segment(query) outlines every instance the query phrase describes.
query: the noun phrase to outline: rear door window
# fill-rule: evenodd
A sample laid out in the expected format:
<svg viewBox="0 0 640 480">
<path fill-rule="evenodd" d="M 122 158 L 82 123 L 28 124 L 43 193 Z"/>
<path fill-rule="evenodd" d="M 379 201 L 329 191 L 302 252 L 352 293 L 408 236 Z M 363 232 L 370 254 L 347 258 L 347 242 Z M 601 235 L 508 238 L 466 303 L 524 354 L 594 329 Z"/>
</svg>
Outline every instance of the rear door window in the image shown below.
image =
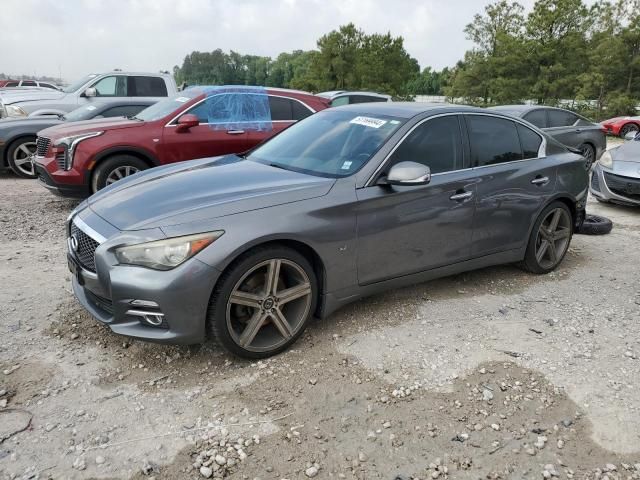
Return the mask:
<svg viewBox="0 0 640 480">
<path fill-rule="evenodd" d="M 472 166 L 483 166 L 524 159 L 515 122 L 506 119 L 481 115 L 466 115 L 466 121 L 471 151 Z"/>
<path fill-rule="evenodd" d="M 352 95 L 350 98 L 350 103 L 353 104 L 359 103 L 380 102 L 385 102 L 388 100 L 385 98 L 377 96 L 365 95 Z"/>
<path fill-rule="evenodd" d="M 166 97 L 168 94 L 165 82 L 162 77 L 136 76 L 130 76 L 128 79 L 128 96 L 137 97 Z"/>
<path fill-rule="evenodd" d="M 524 119 L 539 128 L 547 128 L 547 117 L 545 109 L 537 109 L 530 112 L 523 116 Z"/>
<path fill-rule="evenodd" d="M 349 104 L 349 96 L 344 96 L 333 99 L 331 102 L 331 106 L 335 107 L 338 106 L 345 105 Z"/>
<path fill-rule="evenodd" d="M 37 86 L 37 83 L 34 81 L 23 81 L 21 84 L 21 86 L 26 86 L 33 87 Z"/>
<path fill-rule="evenodd" d="M 573 126 L 577 122 L 578 118 L 576 115 L 571 112 L 560 110 L 551 109 L 548 110 L 549 126 L 550 128 L 561 127 Z"/>
<path fill-rule="evenodd" d="M 392 155 L 389 167 L 399 162 L 406 161 L 416 162 L 428 166 L 433 174 L 463 169 L 463 151 L 462 138 L 458 116 L 452 115 L 428 120 L 416 127 L 396 149 Z"/>
<path fill-rule="evenodd" d="M 7 82 L 5 86 L 6 87 L 17 87 L 19 83 L 20 82 L 14 81 L 10 82 Z"/>
<path fill-rule="evenodd" d="M 539 157 L 539 151 L 542 141 L 542 137 L 531 129 L 520 124 L 516 124 L 519 137 L 523 153 L 523 158 L 526 159 Z"/>
</svg>

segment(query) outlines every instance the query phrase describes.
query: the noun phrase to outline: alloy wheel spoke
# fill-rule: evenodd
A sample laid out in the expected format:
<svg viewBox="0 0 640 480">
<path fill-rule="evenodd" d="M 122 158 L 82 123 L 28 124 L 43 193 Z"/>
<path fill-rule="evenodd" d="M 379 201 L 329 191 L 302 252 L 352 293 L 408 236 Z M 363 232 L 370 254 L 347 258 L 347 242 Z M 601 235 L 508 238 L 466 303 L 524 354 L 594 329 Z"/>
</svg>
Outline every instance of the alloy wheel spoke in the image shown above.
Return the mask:
<svg viewBox="0 0 640 480">
<path fill-rule="evenodd" d="M 536 254 L 536 258 L 539 263 L 541 262 L 550 245 L 550 242 L 545 239 L 545 240 L 542 241 L 541 245 L 540 245 Z"/>
<path fill-rule="evenodd" d="M 551 233 L 555 232 L 558 227 L 559 222 L 562 214 L 562 210 L 558 209 L 553 213 L 553 217 L 550 224 L 549 229 Z"/>
<path fill-rule="evenodd" d="M 570 232 L 568 228 L 559 228 L 554 234 L 554 240 L 560 240 L 565 238 L 569 238 Z"/>
<path fill-rule="evenodd" d="M 32 151 L 24 144 L 23 144 L 19 146 L 19 150 L 23 153 L 28 157 L 32 154 Z"/>
<path fill-rule="evenodd" d="M 229 299 L 230 303 L 256 308 L 260 308 L 261 304 L 262 298 L 261 296 L 239 290 L 235 290 L 231 295 Z"/>
<path fill-rule="evenodd" d="M 15 159 L 14 162 L 16 166 L 21 166 L 28 163 L 30 164 L 31 162 L 30 158 L 28 157 L 25 158 Z"/>
<path fill-rule="evenodd" d="M 267 316 L 260 311 L 256 311 L 247 324 L 240 337 L 239 342 L 242 347 L 245 347 L 251 344 L 255 338 L 258 332 L 263 325 L 267 317 Z"/>
<path fill-rule="evenodd" d="M 551 242 L 548 249 L 549 253 L 549 258 L 554 265 L 557 261 L 557 253 L 556 246 L 554 242 Z"/>
<path fill-rule="evenodd" d="M 279 308 L 275 308 L 271 313 L 271 318 L 273 323 L 279 331 L 284 338 L 289 338 L 293 335 L 293 331 L 288 321 Z"/>
<path fill-rule="evenodd" d="M 275 295 L 277 288 L 278 280 L 280 273 L 281 260 L 274 259 L 269 262 L 267 270 L 265 282 L 265 295 Z"/>
<path fill-rule="evenodd" d="M 311 287 L 310 283 L 306 282 L 296 286 L 280 291 L 278 295 L 279 304 L 282 305 L 297 299 L 311 294 Z"/>
</svg>

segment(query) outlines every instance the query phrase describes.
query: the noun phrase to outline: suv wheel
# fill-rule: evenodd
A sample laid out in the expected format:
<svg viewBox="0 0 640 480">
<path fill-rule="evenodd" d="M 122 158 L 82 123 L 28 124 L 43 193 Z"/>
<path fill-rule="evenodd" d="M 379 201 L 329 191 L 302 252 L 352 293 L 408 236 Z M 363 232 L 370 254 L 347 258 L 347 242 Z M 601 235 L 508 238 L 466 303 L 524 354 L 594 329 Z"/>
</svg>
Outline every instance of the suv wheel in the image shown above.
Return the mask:
<svg viewBox="0 0 640 480">
<path fill-rule="evenodd" d="M 247 358 L 265 358 L 276 354 L 286 349 L 300 337 L 314 312 L 318 293 L 316 276 L 309 261 L 297 251 L 281 246 L 254 249 L 236 260 L 221 277 L 212 295 L 209 307 L 208 320 L 209 330 L 226 349 L 237 355 Z"/>
<path fill-rule="evenodd" d="M 10 167 L 15 174 L 23 178 L 28 178 L 32 179 L 37 178 L 34 167 L 31 161 L 31 157 L 36 153 L 36 137 L 23 137 L 12 143 L 7 152 L 8 156 L 8 162 Z"/>
<path fill-rule="evenodd" d="M 545 208 L 536 221 L 531 233 L 524 260 L 521 265 L 527 271 L 538 274 L 548 273 L 554 270 L 562 261 L 569 247 L 573 232 L 573 225 L 571 212 L 563 202 L 555 201 Z"/>
<path fill-rule="evenodd" d="M 143 170 L 147 169 L 148 165 L 143 161 L 138 158 L 131 155 L 116 155 L 100 163 L 93 174 L 91 187 L 93 193 L 117 181 Z"/>
</svg>

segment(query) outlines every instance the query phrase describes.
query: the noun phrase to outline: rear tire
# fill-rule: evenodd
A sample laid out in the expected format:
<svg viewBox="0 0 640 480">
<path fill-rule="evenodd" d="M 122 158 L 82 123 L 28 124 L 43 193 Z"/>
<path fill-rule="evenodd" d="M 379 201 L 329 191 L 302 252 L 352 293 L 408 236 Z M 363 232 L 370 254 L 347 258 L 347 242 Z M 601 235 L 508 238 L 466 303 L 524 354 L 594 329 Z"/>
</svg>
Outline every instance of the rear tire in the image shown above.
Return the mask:
<svg viewBox="0 0 640 480">
<path fill-rule="evenodd" d="M 236 259 L 225 271 L 217 283 L 210 300 L 207 321 L 209 333 L 226 349 L 237 356 L 253 359 L 265 358 L 281 352 L 288 348 L 301 336 L 315 311 L 318 295 L 317 280 L 311 263 L 302 255 L 293 249 L 276 245 L 255 248 Z"/>
<path fill-rule="evenodd" d="M 582 154 L 585 160 L 585 164 L 587 171 L 590 171 L 595 161 L 596 157 L 596 153 L 595 148 L 591 145 L 587 143 L 583 143 L 579 148 L 582 152 Z"/>
<path fill-rule="evenodd" d="M 130 155 L 123 154 L 113 156 L 100 163 L 93 173 L 91 186 L 92 194 L 117 181 L 140 171 L 147 169 L 148 165 L 143 161 L 137 157 Z"/>
<path fill-rule="evenodd" d="M 545 274 L 554 270 L 562 261 L 569 247 L 573 232 L 573 220 L 570 210 L 563 202 L 555 201 L 546 207 L 539 216 L 535 223 L 531 232 L 524 259 L 520 265 L 523 269 L 536 274 Z"/>
<path fill-rule="evenodd" d="M 22 137 L 14 141 L 7 150 L 7 155 L 8 163 L 12 171 L 19 177 L 33 179 L 37 178 L 37 175 L 31 161 L 30 157 L 36 153 L 36 136 L 29 136 L 27 137 Z"/>
<path fill-rule="evenodd" d="M 613 225 L 612 220 L 602 216 L 587 214 L 585 220 L 582 225 L 576 233 L 588 235 L 602 235 L 610 233 L 612 229 Z"/>
<path fill-rule="evenodd" d="M 636 132 L 640 131 L 640 127 L 638 125 L 631 123 L 626 123 L 628 124 L 623 125 L 620 130 L 620 137 L 623 138 L 630 132 Z"/>
</svg>

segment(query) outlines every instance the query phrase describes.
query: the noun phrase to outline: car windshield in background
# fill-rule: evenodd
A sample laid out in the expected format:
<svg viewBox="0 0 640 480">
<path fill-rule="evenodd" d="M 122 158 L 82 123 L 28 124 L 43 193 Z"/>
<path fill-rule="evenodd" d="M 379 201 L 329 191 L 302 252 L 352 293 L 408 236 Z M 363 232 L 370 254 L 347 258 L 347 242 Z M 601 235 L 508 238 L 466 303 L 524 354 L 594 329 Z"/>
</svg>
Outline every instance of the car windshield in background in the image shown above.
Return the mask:
<svg viewBox="0 0 640 480">
<path fill-rule="evenodd" d="M 348 176 L 359 170 L 378 150 L 395 131 L 404 123 L 405 119 L 379 115 L 358 114 L 352 111 L 331 110 L 319 112 L 289 128 L 252 152 L 247 159 L 277 167 L 308 174 L 335 178 Z"/>
<path fill-rule="evenodd" d="M 93 118 L 95 109 L 96 111 L 96 106 L 92 105 L 87 105 L 76 109 L 66 114 L 62 117 L 67 121 L 72 122 L 85 120 Z"/>
<path fill-rule="evenodd" d="M 134 118 L 145 121 L 155 121 L 161 119 L 177 110 L 181 106 L 190 101 L 201 93 L 197 91 L 184 91 L 174 97 L 160 101 L 136 114 Z"/>
<path fill-rule="evenodd" d="M 78 90 L 79 89 L 86 83 L 98 76 L 95 74 L 91 74 L 86 76 L 74 83 L 67 87 L 63 89 L 63 92 L 68 93 L 72 93 Z"/>
</svg>

